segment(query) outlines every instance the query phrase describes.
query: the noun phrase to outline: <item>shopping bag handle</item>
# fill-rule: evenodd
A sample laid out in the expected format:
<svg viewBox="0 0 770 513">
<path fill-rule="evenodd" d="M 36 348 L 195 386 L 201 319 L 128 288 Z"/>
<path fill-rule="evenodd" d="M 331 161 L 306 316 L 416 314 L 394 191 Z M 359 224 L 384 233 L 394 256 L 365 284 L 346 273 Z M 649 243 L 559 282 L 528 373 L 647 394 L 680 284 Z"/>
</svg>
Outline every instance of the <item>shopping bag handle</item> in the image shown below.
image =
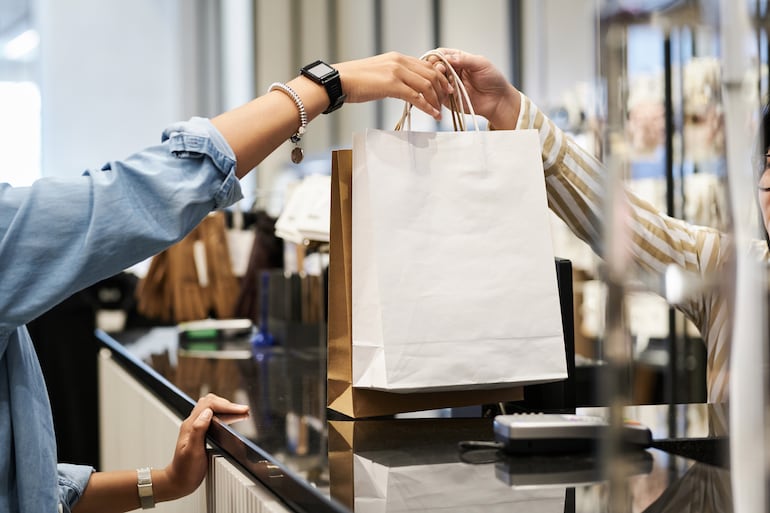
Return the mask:
<svg viewBox="0 0 770 513">
<path fill-rule="evenodd" d="M 462 81 L 443 53 L 435 49 L 425 53 L 420 58 L 427 61 L 429 57 L 435 57 L 440 59 L 454 79 L 454 92 L 450 97 L 450 108 L 452 115 L 453 125 L 455 131 L 465 131 L 465 120 L 462 107 L 463 99 L 468 107 L 476 131 L 480 131 L 477 118 L 466 89 Z M 407 130 L 411 130 L 411 113 L 412 103 L 405 102 L 401 118 L 396 125 L 395 130 L 403 130 L 405 120 L 407 125 Z"/>
</svg>

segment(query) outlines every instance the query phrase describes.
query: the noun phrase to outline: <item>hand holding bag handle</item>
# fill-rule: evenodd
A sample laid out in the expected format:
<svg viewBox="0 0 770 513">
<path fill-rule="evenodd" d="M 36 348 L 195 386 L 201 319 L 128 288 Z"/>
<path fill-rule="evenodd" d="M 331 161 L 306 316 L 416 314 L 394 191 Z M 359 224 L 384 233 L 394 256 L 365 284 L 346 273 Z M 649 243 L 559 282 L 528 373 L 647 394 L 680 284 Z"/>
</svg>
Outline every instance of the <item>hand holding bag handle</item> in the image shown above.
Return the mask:
<svg viewBox="0 0 770 513">
<path fill-rule="evenodd" d="M 450 109 L 452 113 L 453 126 L 455 131 L 465 131 L 466 129 L 462 106 L 464 101 L 467 106 L 473 122 L 476 131 L 480 131 L 478 121 L 465 86 L 457 73 L 442 52 L 438 50 L 432 50 L 422 55 L 421 59 L 427 61 L 430 57 L 434 57 L 440 60 L 445 66 L 449 75 L 453 78 L 454 93 L 450 97 Z M 405 103 L 402 115 L 395 128 L 398 131 L 403 129 L 405 120 L 407 124 L 407 130 L 411 130 L 411 112 L 412 104 L 406 101 Z"/>
</svg>

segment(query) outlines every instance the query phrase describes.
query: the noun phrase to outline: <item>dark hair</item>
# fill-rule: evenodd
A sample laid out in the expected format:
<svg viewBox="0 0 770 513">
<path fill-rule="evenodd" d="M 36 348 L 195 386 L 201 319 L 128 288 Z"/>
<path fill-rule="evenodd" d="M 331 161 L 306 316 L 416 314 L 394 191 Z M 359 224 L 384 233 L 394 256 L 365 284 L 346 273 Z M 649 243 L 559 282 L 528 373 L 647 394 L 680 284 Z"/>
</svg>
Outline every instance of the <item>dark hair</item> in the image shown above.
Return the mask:
<svg viewBox="0 0 770 513">
<path fill-rule="evenodd" d="M 758 131 L 755 137 L 752 159 L 754 164 L 755 178 L 756 182 L 758 183 L 766 167 L 766 159 L 765 155 L 770 147 L 770 102 L 762 106 L 760 117 Z"/>
</svg>

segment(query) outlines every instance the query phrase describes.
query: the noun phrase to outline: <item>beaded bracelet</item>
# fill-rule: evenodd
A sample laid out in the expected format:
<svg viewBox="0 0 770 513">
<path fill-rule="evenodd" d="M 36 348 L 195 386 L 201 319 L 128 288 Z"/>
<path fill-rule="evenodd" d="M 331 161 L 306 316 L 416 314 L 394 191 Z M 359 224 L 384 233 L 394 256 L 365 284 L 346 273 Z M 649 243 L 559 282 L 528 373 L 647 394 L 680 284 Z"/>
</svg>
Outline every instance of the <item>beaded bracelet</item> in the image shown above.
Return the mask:
<svg viewBox="0 0 770 513">
<path fill-rule="evenodd" d="M 303 160 L 304 154 L 302 149 L 299 145 L 302 137 L 305 133 L 308 122 L 307 115 L 303 102 L 297 93 L 285 83 L 276 82 L 269 85 L 268 92 L 279 90 L 285 93 L 293 100 L 299 111 L 300 121 L 300 125 L 296 133 L 291 136 L 290 141 L 296 145 L 291 153 L 291 159 L 293 163 L 298 164 Z"/>
</svg>

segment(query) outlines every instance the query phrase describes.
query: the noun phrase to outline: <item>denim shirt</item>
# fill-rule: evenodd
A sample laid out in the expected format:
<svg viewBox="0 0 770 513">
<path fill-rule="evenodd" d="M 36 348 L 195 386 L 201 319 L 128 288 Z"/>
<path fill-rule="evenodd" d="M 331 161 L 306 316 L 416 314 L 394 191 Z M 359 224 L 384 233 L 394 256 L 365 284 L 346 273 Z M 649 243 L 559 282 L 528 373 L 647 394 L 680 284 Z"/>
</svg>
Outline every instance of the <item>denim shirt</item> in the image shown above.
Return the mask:
<svg viewBox="0 0 770 513">
<path fill-rule="evenodd" d="M 212 210 L 230 205 L 242 197 L 235 171 L 235 158 L 230 146 L 207 119 L 195 118 L 166 128 L 160 144 L 72 179 L 41 179 L 29 187 L 16 188 L 0 183 L 0 512 L 49 513 L 68 511 L 81 495 L 93 470 L 89 467 L 58 465 L 50 404 L 37 357 L 24 325 L 72 294 L 157 253 L 183 238 Z"/>
</svg>

